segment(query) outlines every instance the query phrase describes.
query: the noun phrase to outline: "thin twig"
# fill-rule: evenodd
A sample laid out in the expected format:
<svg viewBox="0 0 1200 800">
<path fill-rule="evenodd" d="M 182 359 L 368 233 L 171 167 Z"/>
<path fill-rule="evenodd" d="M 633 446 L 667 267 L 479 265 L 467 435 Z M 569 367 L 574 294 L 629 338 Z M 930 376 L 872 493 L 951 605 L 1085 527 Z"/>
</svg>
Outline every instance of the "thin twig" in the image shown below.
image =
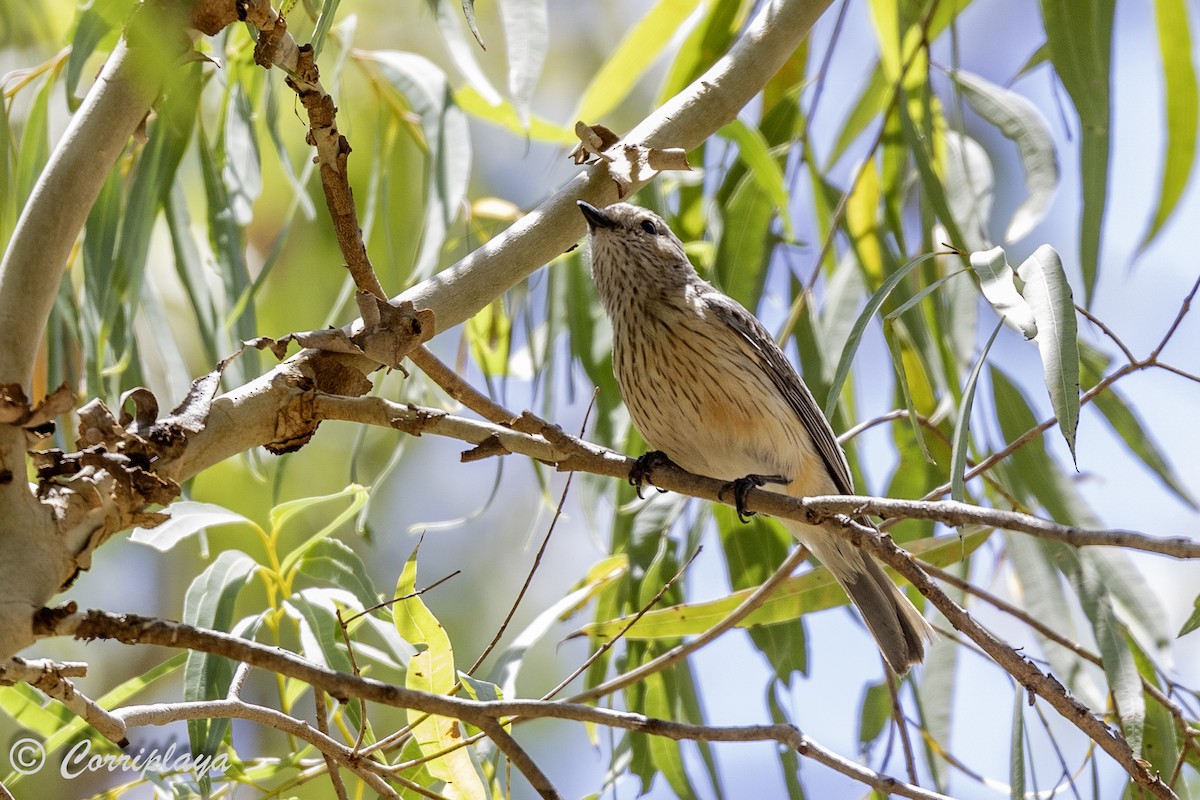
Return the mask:
<svg viewBox="0 0 1200 800">
<path fill-rule="evenodd" d="M 337 796 L 338 800 L 348 800 L 344 783 L 341 777 L 339 766 L 331 753 L 322 752 L 322 756 L 325 762 L 328 774 Z M 313 692 L 315 709 L 314 713 L 317 730 L 325 736 L 329 736 L 327 717 L 327 710 L 324 691 L 314 688 Z M 243 664 L 239 666 L 249 666 Z"/>
<path fill-rule="evenodd" d="M 1137 363 L 1137 358 L 1125 344 L 1105 323 L 1083 306 L 1075 304 L 1076 311 L 1085 317 L 1102 331 L 1122 352 L 1129 363 Z"/>
<path fill-rule="evenodd" d="M 1147 361 L 1156 362 L 1159 356 L 1171 339 L 1189 311 L 1192 303 L 1200 287 L 1200 275 L 1196 280 L 1182 302 L 1178 311 L 1172 323 L 1158 344 L 1151 353 Z"/>
</svg>

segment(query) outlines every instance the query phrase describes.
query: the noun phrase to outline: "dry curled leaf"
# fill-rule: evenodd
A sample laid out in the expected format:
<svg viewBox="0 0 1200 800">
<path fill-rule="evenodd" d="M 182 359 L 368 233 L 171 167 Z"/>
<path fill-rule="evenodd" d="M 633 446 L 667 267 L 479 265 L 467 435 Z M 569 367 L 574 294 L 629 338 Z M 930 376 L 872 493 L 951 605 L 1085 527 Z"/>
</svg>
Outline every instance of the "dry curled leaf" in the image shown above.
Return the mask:
<svg viewBox="0 0 1200 800">
<path fill-rule="evenodd" d="M 619 136 L 603 125 L 588 125 L 582 121 L 577 121 L 575 125 L 575 132 L 580 141 L 569 154 L 575 164 L 585 164 L 593 157 L 606 161 L 612 161 L 612 158 L 603 152 L 619 142 Z"/>
<path fill-rule="evenodd" d="M 50 432 L 54 418 L 66 413 L 73 409 L 75 402 L 75 394 L 65 382 L 35 405 L 31 404 L 20 385 L 14 383 L 0 386 L 0 423 L 17 425 L 36 434 L 46 434 Z"/>
</svg>

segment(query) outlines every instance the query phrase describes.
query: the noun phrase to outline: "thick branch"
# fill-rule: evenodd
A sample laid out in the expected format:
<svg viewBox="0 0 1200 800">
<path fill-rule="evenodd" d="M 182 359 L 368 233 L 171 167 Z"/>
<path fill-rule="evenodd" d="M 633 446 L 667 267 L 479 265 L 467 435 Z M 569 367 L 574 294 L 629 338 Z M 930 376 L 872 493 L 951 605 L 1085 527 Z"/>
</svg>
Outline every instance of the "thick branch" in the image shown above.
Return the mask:
<svg viewBox="0 0 1200 800">
<path fill-rule="evenodd" d="M 133 16 L 130 29 L 160 27 L 153 39 L 148 33 L 137 37 L 133 46 L 123 37 L 110 55 L 99 77 L 65 131 L 23 208 L 0 267 L 0 384 L 15 383 L 28 386 L 38 347 L 72 248 L 109 172 L 131 136 L 145 118 L 159 92 L 165 72 L 161 60 L 172 56 L 166 51 L 179 24 L 149 21 L 145 17 L 162 14 L 158 3 L 150 3 Z M 186 50 L 182 45 L 174 57 L 179 59 Z"/>
<path fill-rule="evenodd" d="M 617 187 L 609 175 L 607 164 L 602 161 L 585 171 L 504 232 L 451 267 L 402 293 L 398 299 L 411 300 L 417 308 L 431 308 L 437 316 L 439 332 L 464 322 L 512 286 L 577 243 L 584 233 L 584 222 L 574 202 L 579 199 L 603 206 L 618 200 Z M 734 118 L 792 55 L 831 0 L 768 0 L 733 48 L 702 76 L 625 135 L 625 141 L 653 147 L 693 149 Z M 630 193 L 649 182 L 654 174 L 635 175 Z"/>
</svg>

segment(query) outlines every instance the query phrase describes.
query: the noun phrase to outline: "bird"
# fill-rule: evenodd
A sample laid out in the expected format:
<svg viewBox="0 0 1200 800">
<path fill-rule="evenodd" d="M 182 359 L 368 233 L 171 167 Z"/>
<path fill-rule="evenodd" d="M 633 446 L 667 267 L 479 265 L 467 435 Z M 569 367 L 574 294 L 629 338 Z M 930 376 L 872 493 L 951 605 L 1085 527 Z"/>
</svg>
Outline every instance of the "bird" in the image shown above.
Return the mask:
<svg viewBox="0 0 1200 800">
<path fill-rule="evenodd" d="M 664 457 L 688 472 L 728 482 L 734 489 L 740 516 L 748 487 L 776 484 L 793 497 L 855 493 L 848 463 L 832 429 L 798 372 L 760 321 L 742 305 L 699 277 L 678 238 L 657 214 L 630 203 L 615 203 L 602 209 L 581 200 L 577 203 L 587 223 L 592 278 L 612 329 L 612 363 L 620 393 L 635 426 L 653 451 L 642 458 Z M 832 573 L 859 611 L 889 667 L 900 676 L 924 658 L 925 645 L 932 637 L 931 626 L 870 555 L 833 530 L 836 520 L 814 525 L 791 520 L 780 521 Z M 638 485 L 645 476 L 645 462 L 639 459 L 630 477 Z M 874 526 L 865 516 L 856 520 Z"/>
</svg>

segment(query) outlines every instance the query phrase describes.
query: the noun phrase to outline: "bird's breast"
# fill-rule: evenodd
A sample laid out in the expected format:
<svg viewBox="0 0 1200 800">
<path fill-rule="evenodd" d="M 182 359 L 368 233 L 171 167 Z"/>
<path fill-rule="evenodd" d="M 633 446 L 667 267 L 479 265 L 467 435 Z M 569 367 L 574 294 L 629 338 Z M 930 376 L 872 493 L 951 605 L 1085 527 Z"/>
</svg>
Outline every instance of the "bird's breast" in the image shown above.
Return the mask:
<svg viewBox="0 0 1200 800">
<path fill-rule="evenodd" d="M 638 313 L 613 318 L 615 374 L 632 419 L 650 447 L 664 451 L 673 461 L 689 471 L 729 481 L 750 474 L 796 476 L 808 462 L 813 446 L 799 419 L 737 336 L 722 321 L 691 308 L 638 308 Z"/>
</svg>

